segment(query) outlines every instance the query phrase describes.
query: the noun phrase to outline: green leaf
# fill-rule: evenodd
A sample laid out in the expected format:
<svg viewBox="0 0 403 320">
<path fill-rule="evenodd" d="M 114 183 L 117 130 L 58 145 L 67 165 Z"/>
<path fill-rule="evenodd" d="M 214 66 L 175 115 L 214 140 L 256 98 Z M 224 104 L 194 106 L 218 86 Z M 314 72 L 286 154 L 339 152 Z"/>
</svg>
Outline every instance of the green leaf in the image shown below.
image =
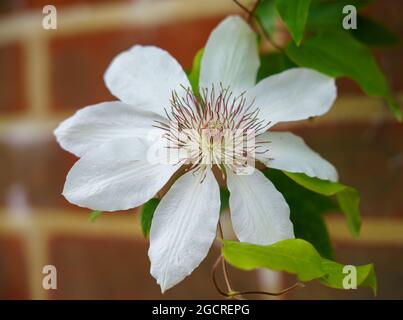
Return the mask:
<svg viewBox="0 0 403 320">
<path fill-rule="evenodd" d="M 334 259 L 333 250 L 327 228 L 323 218 L 324 213 L 340 210 L 334 200 L 328 197 L 309 190 L 299 185 L 279 170 L 273 169 L 268 169 L 263 172 L 267 178 L 272 181 L 278 191 L 282 193 L 290 208 L 290 218 L 293 224 L 295 237 L 305 240 L 312 244 L 322 257 Z"/>
<path fill-rule="evenodd" d="M 259 268 L 265 268 L 278 271 L 284 271 L 296 275 L 300 281 L 306 282 L 317 279 L 323 284 L 330 287 L 343 289 L 343 279 L 348 274 L 343 273 L 343 265 L 321 257 L 312 245 L 304 240 L 300 239 L 288 239 L 269 245 L 263 246 L 224 240 L 222 251 L 225 260 L 233 266 L 240 269 L 247 270 L 251 270 Z M 357 275 L 357 285 L 371 287 L 376 295 L 377 283 L 374 268 L 371 264 L 356 267 Z"/>
<path fill-rule="evenodd" d="M 294 208 L 290 210 L 294 212 L 290 217 L 293 224 L 295 237 L 305 240 L 311 243 L 323 257 L 333 259 L 334 255 L 333 248 L 331 243 L 329 234 L 325 223 L 323 217 L 314 211 L 306 211 L 303 209 L 296 210 L 294 206 L 290 205 Z M 314 201 L 312 199 L 306 200 L 307 201 Z"/>
<path fill-rule="evenodd" d="M 91 212 L 90 216 L 90 220 L 93 222 L 95 222 L 95 221 L 102 213 L 101 211 L 95 210 Z"/>
<path fill-rule="evenodd" d="M 369 46 L 377 47 L 384 46 L 389 46 L 394 45 L 398 43 L 398 39 L 396 35 L 391 31 L 384 26 L 377 22 L 367 17 L 358 14 L 357 21 L 357 29 L 352 29 L 348 31 L 359 41 Z"/>
<path fill-rule="evenodd" d="M 347 76 L 352 78 L 361 86 L 364 91 L 370 95 L 381 96 L 385 96 L 388 91 L 385 79 L 375 60 L 367 48 L 359 42 L 353 38 L 346 32 L 327 31 L 316 36 L 309 38 L 299 47 L 290 42 L 286 49 L 287 56 L 296 63 L 301 66 L 315 69 L 330 76 L 335 77 Z"/>
<path fill-rule="evenodd" d="M 276 8 L 284 23 L 287 27 L 291 34 L 296 44 L 299 45 L 303 37 L 311 0 L 295 0 L 291 1 L 287 0 L 276 0 Z"/>
<path fill-rule="evenodd" d="M 346 76 L 354 79 L 369 96 L 384 97 L 389 103 L 391 98 L 390 90 L 383 74 L 368 48 L 352 37 L 349 33 L 341 31 L 326 31 L 313 37 L 307 38 L 299 48 L 291 41 L 286 48 L 286 52 L 290 59 L 300 66 L 311 68 L 333 77 L 339 77 Z M 398 118 L 401 110 L 389 104 L 389 106 Z"/>
<path fill-rule="evenodd" d="M 390 110 L 396 119 L 401 122 L 403 118 L 402 115 L 401 107 L 400 106 L 396 99 L 391 95 L 389 95 L 385 98 L 386 100 L 386 102 Z"/>
<path fill-rule="evenodd" d="M 328 196 L 336 196 L 340 207 L 346 217 L 348 226 L 351 234 L 354 236 L 358 236 L 360 230 L 361 222 L 359 206 L 360 198 L 358 192 L 354 188 L 338 183 L 311 177 L 301 173 L 293 173 L 282 171 L 290 178 L 302 186 L 317 193 Z"/>
<path fill-rule="evenodd" d="M 270 35 L 274 34 L 277 14 L 275 6 L 275 0 L 263 0 L 261 1 L 260 1 L 258 6 L 256 9 L 255 13 L 258 18 L 260 23 L 266 32 Z"/>
<path fill-rule="evenodd" d="M 322 259 L 322 266 L 325 271 L 327 276 L 321 278 L 320 282 L 330 287 L 338 289 L 343 289 L 343 280 L 346 275 L 343 271 L 344 265 L 335 262 L 327 259 Z M 357 273 L 357 285 L 365 287 L 371 287 L 375 296 L 377 293 L 377 281 L 373 263 L 356 267 Z"/>
<path fill-rule="evenodd" d="M 192 69 L 188 76 L 189 81 L 192 87 L 192 89 L 195 94 L 198 94 L 199 90 L 199 78 L 200 74 L 201 60 L 204 52 L 204 48 L 201 48 L 196 54 L 193 61 Z"/>
<path fill-rule="evenodd" d="M 150 230 L 153 217 L 155 211 L 160 201 L 159 199 L 153 198 L 144 204 L 141 210 L 140 215 L 142 232 L 145 237 L 148 237 Z"/>
<path fill-rule="evenodd" d="M 232 241 L 224 240 L 223 251 L 224 258 L 232 265 L 243 270 L 250 270 L 258 268 L 266 268 L 278 271 L 285 271 L 297 275 L 298 279 L 305 282 L 325 276 L 325 272 L 321 265 L 321 258 L 319 254 L 312 245 L 305 241 L 300 239 L 290 239 L 278 242 L 272 245 L 262 246 Z"/>
<path fill-rule="evenodd" d="M 287 55 L 282 52 L 277 52 L 273 53 L 266 54 L 261 56 L 260 60 L 261 62 L 260 67 L 258 71 L 257 80 L 259 81 L 267 77 L 281 72 L 296 66 L 287 56 Z"/>
</svg>

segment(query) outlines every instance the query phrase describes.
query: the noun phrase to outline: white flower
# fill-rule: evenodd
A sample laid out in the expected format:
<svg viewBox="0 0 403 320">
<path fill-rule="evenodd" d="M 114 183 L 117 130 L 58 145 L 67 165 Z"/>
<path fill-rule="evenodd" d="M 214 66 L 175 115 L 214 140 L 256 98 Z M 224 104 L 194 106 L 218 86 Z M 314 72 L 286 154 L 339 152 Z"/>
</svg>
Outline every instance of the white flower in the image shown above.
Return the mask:
<svg viewBox="0 0 403 320">
<path fill-rule="evenodd" d="M 278 122 L 300 120 L 326 113 L 336 98 L 335 80 L 310 69 L 294 68 L 255 83 L 259 62 L 255 34 L 241 18 L 233 16 L 224 20 L 210 35 L 202 58 L 199 83 L 201 99 L 190 91 L 190 83 L 178 62 L 165 51 L 155 47 L 137 45 L 115 57 L 105 75 L 105 82 L 110 91 L 121 101 L 107 102 L 84 108 L 62 123 L 55 131 L 58 142 L 66 150 L 80 157 L 67 176 L 63 194 L 68 201 L 79 206 L 105 211 L 125 210 L 139 206 L 154 196 L 182 165 L 184 160 L 190 160 L 192 169 L 176 180 L 155 211 L 150 234 L 150 248 L 151 272 L 164 291 L 177 284 L 192 272 L 206 256 L 215 238 L 220 206 L 219 186 L 211 169 L 214 165 L 224 171 L 230 195 L 230 208 L 233 228 L 240 241 L 258 244 L 269 244 L 295 236 L 289 216 L 289 208 L 283 197 L 263 174 L 257 170 L 248 175 L 237 175 L 236 170 L 243 165 L 235 161 L 232 165 L 218 163 L 216 152 L 226 148 L 209 139 L 201 141 L 201 128 L 213 129 L 220 136 L 225 128 L 255 129 L 257 146 L 246 152 L 256 155 L 256 159 L 270 167 L 333 181 L 337 181 L 337 173 L 334 167 L 307 146 L 302 139 L 290 133 L 266 132 Z M 152 128 L 160 133 L 159 140 L 171 140 L 177 148 L 185 150 L 188 157 L 173 164 L 151 163 L 146 157 L 151 142 L 145 137 Z M 194 129 L 195 135 L 185 143 L 175 140 L 175 132 L 169 129 L 169 118 L 178 124 L 177 130 Z M 193 153 L 198 145 L 203 154 L 200 158 Z M 210 163 L 203 158 L 207 153 Z"/>
</svg>

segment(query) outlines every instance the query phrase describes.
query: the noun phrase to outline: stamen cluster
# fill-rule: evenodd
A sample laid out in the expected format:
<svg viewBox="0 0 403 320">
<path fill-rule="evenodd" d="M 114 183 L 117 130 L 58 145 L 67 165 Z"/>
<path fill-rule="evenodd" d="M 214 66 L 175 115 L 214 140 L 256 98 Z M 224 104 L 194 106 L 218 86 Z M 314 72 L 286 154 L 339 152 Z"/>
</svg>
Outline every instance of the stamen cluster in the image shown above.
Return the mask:
<svg viewBox="0 0 403 320">
<path fill-rule="evenodd" d="M 169 148 L 178 150 L 180 161 L 184 161 L 191 165 L 191 169 L 205 169 L 209 166 L 216 165 L 221 168 L 224 164 L 229 167 L 235 172 L 239 169 L 254 165 L 255 153 L 264 151 L 257 150 L 259 145 L 255 141 L 256 133 L 264 131 L 269 124 L 259 118 L 259 109 L 254 106 L 254 101 L 248 101 L 244 93 L 235 97 L 230 90 L 221 86 L 217 92 L 213 85 L 212 89 L 202 88 L 201 95 L 196 96 L 190 88 L 182 88 L 186 91 L 186 95 L 179 95 L 175 90 L 172 94 L 170 108 L 164 110 L 169 121 L 165 122 L 158 121 L 156 127 L 166 131 L 165 136 L 169 142 Z"/>
</svg>

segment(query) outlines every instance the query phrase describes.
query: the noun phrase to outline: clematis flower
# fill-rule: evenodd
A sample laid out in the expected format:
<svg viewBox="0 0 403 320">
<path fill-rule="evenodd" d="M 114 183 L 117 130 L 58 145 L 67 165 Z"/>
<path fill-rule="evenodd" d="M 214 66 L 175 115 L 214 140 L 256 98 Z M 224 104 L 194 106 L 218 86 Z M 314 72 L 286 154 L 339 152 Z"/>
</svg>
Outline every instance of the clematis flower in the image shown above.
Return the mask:
<svg viewBox="0 0 403 320">
<path fill-rule="evenodd" d="M 188 169 L 176 180 L 160 202 L 154 214 L 150 234 L 149 257 L 151 261 L 151 274 L 155 277 L 163 292 L 180 282 L 194 270 L 206 256 L 216 236 L 216 230 L 219 219 L 220 199 L 219 185 L 214 174 L 219 169 L 224 176 L 230 193 L 229 205 L 234 232 L 240 241 L 263 245 L 294 237 L 289 207 L 282 195 L 258 169 L 245 173 L 240 169 L 252 167 L 255 159 L 268 167 L 333 181 L 337 181 L 337 172 L 332 165 L 308 147 L 302 139 L 289 132 L 274 132 L 269 130 L 279 122 L 301 120 L 321 115 L 328 111 L 337 96 L 334 79 L 310 69 L 294 68 L 269 77 L 256 84 L 259 59 L 255 33 L 240 17 L 232 16 L 222 21 L 212 32 L 205 47 L 200 69 L 199 92 L 192 92 L 187 76 L 176 60 L 164 50 L 150 46 L 135 46 L 117 56 L 104 74 L 107 88 L 121 101 L 106 102 L 84 108 L 58 126 L 54 132 L 61 147 L 80 158 L 68 174 L 63 193 L 68 201 L 79 206 L 104 211 L 124 210 L 138 207 L 153 197 L 184 166 Z M 150 141 L 148 135 L 151 130 L 156 131 L 161 153 L 169 149 L 179 151 L 178 159 L 169 163 L 150 161 L 148 156 L 150 148 L 155 146 L 155 140 Z M 240 152 L 233 152 L 234 142 L 224 143 L 227 134 L 237 129 L 256 142 Z M 223 154 L 234 161 L 227 163 Z M 185 132 L 185 138 L 179 136 Z"/>
</svg>

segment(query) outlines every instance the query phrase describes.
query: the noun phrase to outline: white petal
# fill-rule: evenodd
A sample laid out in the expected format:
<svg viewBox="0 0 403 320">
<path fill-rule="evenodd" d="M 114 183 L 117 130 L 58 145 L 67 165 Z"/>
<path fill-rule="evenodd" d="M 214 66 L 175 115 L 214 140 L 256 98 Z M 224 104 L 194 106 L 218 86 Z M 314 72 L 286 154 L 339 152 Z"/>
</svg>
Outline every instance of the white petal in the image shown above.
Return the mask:
<svg viewBox="0 0 403 320">
<path fill-rule="evenodd" d="M 328 111 L 336 98 L 337 90 L 334 79 L 311 69 L 301 68 L 293 68 L 267 78 L 259 82 L 255 87 L 248 91 L 248 96 L 251 100 L 255 98 L 254 105 L 260 109 L 259 115 L 264 119 L 271 121 L 271 125 L 284 121 L 293 121 L 306 119 L 310 117 L 322 115 Z"/>
<path fill-rule="evenodd" d="M 268 245 L 284 239 L 294 238 L 293 227 L 292 223 L 289 218 L 290 212 L 288 205 L 282 195 L 274 186 L 260 171 L 256 170 L 250 175 L 236 175 L 227 169 L 227 185 L 230 192 L 230 197 L 229 202 L 232 222 L 235 233 L 241 242 L 247 242 L 260 245 Z"/>
<path fill-rule="evenodd" d="M 260 64 L 256 39 L 256 35 L 246 22 L 237 16 L 230 16 L 221 22 L 212 32 L 207 42 L 201 62 L 200 79 L 199 86 L 206 88 L 211 88 L 212 83 L 218 89 L 221 83 L 225 88 L 229 86 L 235 95 L 239 95 L 244 91 L 254 86 L 258 69 Z"/>
<path fill-rule="evenodd" d="M 219 217 L 220 200 L 219 187 L 213 175 L 209 170 L 202 184 L 200 176 L 189 172 L 178 179 L 161 201 L 154 214 L 150 234 L 150 244 L 149 255 L 151 262 L 151 274 L 155 277 L 163 292 L 180 282 L 194 270 L 206 256 L 215 238 L 217 225 Z"/>
<path fill-rule="evenodd" d="M 155 130 L 154 126 L 156 120 L 163 121 L 162 117 L 154 113 L 140 110 L 118 101 L 106 102 L 87 107 L 77 111 L 73 116 L 62 122 L 54 132 L 57 139 L 62 148 L 80 157 L 87 151 L 111 140 L 132 137 L 146 137 L 150 134 L 150 130 Z"/>
<path fill-rule="evenodd" d="M 317 177 L 324 180 L 337 181 L 338 179 L 338 175 L 334 166 L 311 149 L 306 145 L 303 139 L 289 132 L 269 132 L 260 134 L 255 141 L 261 145 L 260 150 L 269 150 L 263 154 L 256 153 L 256 158 L 267 166 L 272 168 L 299 173 L 303 173 L 311 177 Z"/>
<path fill-rule="evenodd" d="M 142 46 L 136 45 L 129 50 L 121 53 L 112 61 L 104 76 L 105 82 L 111 93 L 124 102 L 135 106 L 135 107 L 165 115 L 164 108 L 169 108 L 171 95 L 173 90 L 180 92 L 184 91 L 181 85 L 189 89 L 190 84 L 186 75 L 179 63 L 167 52 L 156 47 L 150 46 Z"/>
<path fill-rule="evenodd" d="M 63 194 L 68 201 L 79 206 L 97 210 L 108 211 L 125 210 L 139 206 L 154 196 L 165 184 L 176 170 L 177 166 L 150 163 L 147 157 L 149 146 L 144 140 L 137 138 L 114 140 L 90 151 L 77 161 L 68 174 L 64 188 Z"/>
</svg>

